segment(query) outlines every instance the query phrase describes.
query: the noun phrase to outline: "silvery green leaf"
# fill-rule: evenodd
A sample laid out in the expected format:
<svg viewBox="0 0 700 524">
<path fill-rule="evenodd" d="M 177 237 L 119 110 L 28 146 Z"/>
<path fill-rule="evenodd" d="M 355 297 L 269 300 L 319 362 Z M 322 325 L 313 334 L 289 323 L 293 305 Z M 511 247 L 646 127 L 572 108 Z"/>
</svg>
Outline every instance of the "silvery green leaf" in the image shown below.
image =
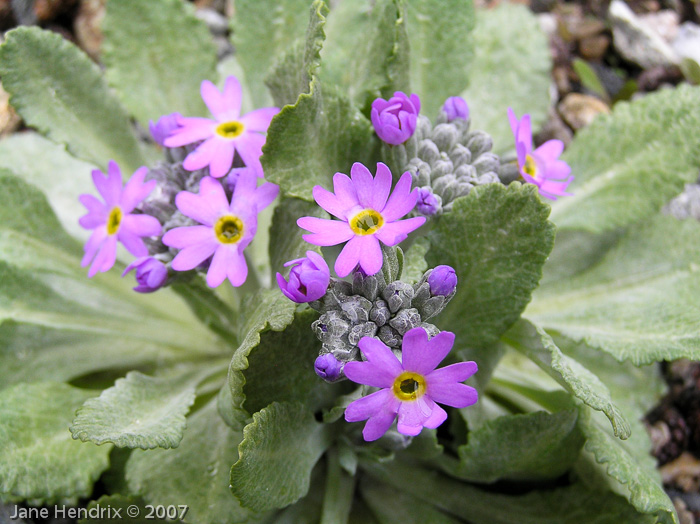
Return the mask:
<svg viewBox="0 0 700 524">
<path fill-rule="evenodd" d="M 145 159 L 131 127 L 127 113 L 108 89 L 99 69 L 83 52 L 59 34 L 33 27 L 21 27 L 7 33 L 5 42 L 0 47 L 0 74 L 3 80 L 3 86 L 11 95 L 11 103 L 28 125 L 34 127 L 54 141 L 65 144 L 70 152 L 101 167 L 105 167 L 110 159 L 115 160 L 122 168 L 123 173 L 130 174 L 144 163 Z"/>
<path fill-rule="evenodd" d="M 149 0 L 148 8 L 139 0 L 112 0 L 107 3 L 105 16 L 102 28 L 104 33 L 103 56 L 107 69 L 106 76 L 109 83 L 115 88 L 123 103 L 145 128 L 150 120 L 156 120 L 161 116 L 178 111 L 185 116 L 209 116 L 200 94 L 200 84 L 204 79 L 216 82 L 216 48 L 205 23 L 195 17 L 193 6 L 180 0 Z"/>
<path fill-rule="evenodd" d="M 568 189 L 574 196 L 560 198 L 553 206 L 552 219 L 561 229 L 580 229 L 598 233 L 629 225 L 655 214 L 688 183 L 697 180 L 700 158 L 700 144 L 694 137 L 700 125 L 700 87 L 682 85 L 673 89 L 664 89 L 631 103 L 623 102 L 616 104 L 612 114 L 599 117 L 578 134 L 563 157 L 571 166 L 575 179 Z"/>
<path fill-rule="evenodd" d="M 64 500 L 77 502 L 77 498 L 87 497 L 92 493 L 93 484 L 104 470 L 108 469 L 111 445 L 99 446 L 73 441 L 68 428 L 76 410 L 85 400 L 95 395 L 95 391 L 79 389 L 68 385 L 54 382 L 32 384 L 17 384 L 0 391 L 0 498 L 4 501 L 20 501 L 25 500 L 34 505 L 49 504 Z"/>
</svg>

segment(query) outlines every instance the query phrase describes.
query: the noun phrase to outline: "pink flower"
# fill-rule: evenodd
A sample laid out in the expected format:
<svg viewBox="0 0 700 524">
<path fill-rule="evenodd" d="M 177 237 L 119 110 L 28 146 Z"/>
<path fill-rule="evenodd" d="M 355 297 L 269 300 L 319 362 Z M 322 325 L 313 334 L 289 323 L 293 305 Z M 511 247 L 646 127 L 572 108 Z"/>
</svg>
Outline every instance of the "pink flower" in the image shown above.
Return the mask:
<svg viewBox="0 0 700 524">
<path fill-rule="evenodd" d="M 205 177 L 200 181 L 199 194 L 182 191 L 176 195 L 176 204 L 180 212 L 201 224 L 197 226 L 178 227 L 166 232 L 162 239 L 164 244 L 181 250 L 172 261 L 171 268 L 177 271 L 187 271 L 195 268 L 212 257 L 207 273 L 206 282 L 211 287 L 216 287 L 228 278 L 232 285 L 237 287 L 243 284 L 247 278 L 248 270 L 243 251 L 251 242 L 257 230 L 257 214 L 276 198 L 279 189 L 275 184 L 265 183 L 257 188 L 257 178 L 253 172 L 244 172 L 238 177 L 230 204 L 221 182 L 211 177 Z"/>
<path fill-rule="evenodd" d="M 398 221 L 415 207 L 418 196 L 417 189 L 411 191 L 412 176 L 407 172 L 402 175 L 391 195 L 392 173 L 384 163 L 377 163 L 376 177 L 372 177 L 368 169 L 360 163 L 354 163 L 351 169 L 352 180 L 346 175 L 338 172 L 333 176 L 335 195 L 320 186 L 313 187 L 313 195 L 316 201 L 324 210 L 340 219 L 339 221 L 310 217 L 302 217 L 296 222 L 300 227 L 313 233 L 302 236 L 305 240 L 313 245 L 328 246 L 348 241 L 336 260 L 335 270 L 339 277 L 345 277 L 359 264 L 367 275 L 376 274 L 381 268 L 383 261 L 380 241 L 388 246 L 396 245 L 405 239 L 407 235 L 425 223 L 425 216 Z"/>
<path fill-rule="evenodd" d="M 371 441 L 378 439 L 387 431 L 398 416 L 397 430 L 404 435 L 414 436 L 419 434 L 423 427 L 436 428 L 446 420 L 447 414 L 436 402 L 458 408 L 463 408 L 473 404 L 479 399 L 476 389 L 461 383 L 478 371 L 475 362 L 461 362 L 439 369 L 435 369 L 451 350 L 455 337 L 452 332 L 442 332 L 429 340 L 425 328 L 417 327 L 410 330 L 403 336 L 402 363 L 387 346 L 378 339 L 367 337 L 362 338 L 358 344 L 367 362 L 350 362 L 345 365 L 344 372 L 349 379 L 355 382 L 382 389 L 349 404 L 345 412 L 345 421 L 352 422 L 368 420 L 363 431 L 364 440 Z"/>
<path fill-rule="evenodd" d="M 201 83 L 201 96 L 215 119 L 196 117 L 179 117 L 176 122 L 180 127 L 173 129 L 172 134 L 163 141 L 166 147 L 178 147 L 197 142 L 204 141 L 184 159 L 183 167 L 191 172 L 209 166 L 211 177 L 220 178 L 227 174 L 232 166 L 235 151 L 247 166 L 254 168 L 259 177 L 263 176 L 260 160 L 266 132 L 272 118 L 279 112 L 278 108 L 272 107 L 255 110 L 243 116 L 239 116 L 241 104 L 241 86 L 235 76 L 228 76 L 222 93 L 208 79 Z"/>
<path fill-rule="evenodd" d="M 564 148 L 563 142 L 559 140 L 549 140 L 533 151 L 533 146 L 530 114 L 525 114 L 519 121 L 511 108 L 508 108 L 508 115 L 512 131 L 514 135 L 520 173 L 524 180 L 537 186 L 541 195 L 549 199 L 556 200 L 557 196 L 569 196 L 572 194 L 564 192 L 575 176 L 569 176 L 572 168 L 565 162 L 558 159 Z"/>
<path fill-rule="evenodd" d="M 92 277 L 98 272 L 105 272 L 112 268 L 116 259 L 117 240 L 119 241 L 136 257 L 146 256 L 148 251 L 141 237 L 156 236 L 161 234 L 162 228 L 158 220 L 150 215 L 142 214 L 131 214 L 134 209 L 155 187 L 156 181 L 143 182 L 148 171 L 146 167 L 139 168 L 123 188 L 121 170 L 115 161 L 109 161 L 107 177 L 101 170 L 92 170 L 93 181 L 104 202 L 89 194 L 81 194 L 79 199 L 89 212 L 78 220 L 82 228 L 94 230 L 84 247 L 85 254 L 80 265 L 85 267 L 92 262 L 87 276 Z"/>
<path fill-rule="evenodd" d="M 299 303 L 306 303 L 319 299 L 325 295 L 330 281 L 330 272 L 328 266 L 323 258 L 319 254 L 312 251 L 307 251 L 306 257 L 290 261 L 284 264 L 284 267 L 292 266 L 289 276 L 289 281 L 287 282 L 279 271 L 276 275 L 278 285 L 283 294 L 293 301 Z"/>
</svg>

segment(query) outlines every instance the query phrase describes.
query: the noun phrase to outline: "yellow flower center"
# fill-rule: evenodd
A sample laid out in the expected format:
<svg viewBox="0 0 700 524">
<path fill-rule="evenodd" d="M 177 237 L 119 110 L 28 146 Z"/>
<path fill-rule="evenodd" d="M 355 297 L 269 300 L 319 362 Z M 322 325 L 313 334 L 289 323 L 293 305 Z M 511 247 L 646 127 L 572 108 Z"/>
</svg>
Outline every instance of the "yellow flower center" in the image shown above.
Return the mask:
<svg viewBox="0 0 700 524">
<path fill-rule="evenodd" d="M 425 378 L 421 375 L 413 372 L 405 371 L 396 378 L 392 387 L 392 391 L 397 398 L 402 401 L 412 401 L 416 400 L 424 395 L 426 390 L 426 385 Z"/>
<path fill-rule="evenodd" d="M 536 163 L 533 157 L 528 154 L 525 159 L 525 163 L 523 167 L 523 171 L 531 177 L 536 178 L 537 174 L 537 168 Z"/>
<path fill-rule="evenodd" d="M 238 217 L 231 215 L 225 215 L 217 220 L 214 226 L 216 236 L 219 241 L 224 244 L 230 244 L 238 242 L 242 238 L 244 231 L 244 224 Z"/>
<path fill-rule="evenodd" d="M 106 225 L 108 235 L 112 235 L 117 232 L 121 223 L 123 216 L 121 209 L 116 205 L 111 211 L 108 217 Z"/>
<path fill-rule="evenodd" d="M 357 235 L 363 236 L 373 234 L 384 225 L 384 220 L 381 214 L 372 209 L 365 209 L 353 217 L 350 221 L 350 226 L 353 232 Z"/>
<path fill-rule="evenodd" d="M 216 128 L 216 133 L 224 138 L 231 139 L 235 138 L 241 135 L 244 131 L 245 127 L 242 122 L 236 121 L 230 121 L 219 124 Z"/>
</svg>

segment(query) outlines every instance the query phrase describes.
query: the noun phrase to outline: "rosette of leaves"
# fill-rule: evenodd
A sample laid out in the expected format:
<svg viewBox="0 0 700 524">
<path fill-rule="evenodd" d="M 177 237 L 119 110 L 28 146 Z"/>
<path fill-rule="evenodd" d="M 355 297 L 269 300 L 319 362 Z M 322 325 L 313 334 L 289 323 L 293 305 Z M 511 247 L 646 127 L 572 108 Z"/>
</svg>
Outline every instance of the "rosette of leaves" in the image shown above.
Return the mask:
<svg viewBox="0 0 700 524">
<path fill-rule="evenodd" d="M 456 333 L 457 358 L 477 361 L 480 369 L 472 382 L 482 397 L 474 407 L 451 411 L 448 424 L 408 441 L 392 433 L 370 445 L 360 439 L 359 426 L 342 421 L 343 407 L 358 394 L 348 382 L 327 385 L 315 376 L 312 365 L 320 344 L 310 327 L 318 315 L 267 287 L 267 275 L 307 251 L 295 219 L 322 212 L 312 203 L 311 188 L 359 161 L 371 166 L 381 155 L 367 115 L 372 98 L 401 90 L 418 93 L 431 115 L 447 96 L 466 91 L 478 127 L 502 137 L 487 124 L 508 107 L 542 116 L 548 108 L 529 92 L 547 84 L 546 41 L 524 8 L 506 5 L 477 15 L 468 0 L 344 1 L 331 13 L 323 2 L 238 0 L 232 25 L 237 57 L 216 65 L 216 51 L 205 26 L 181 0 L 109 0 L 105 19 L 104 72 L 62 37 L 34 27 L 10 31 L 0 49 L 0 76 L 14 106 L 32 129 L 0 143 L 0 499 L 37 505 L 95 499 L 88 506 L 187 505 L 182 521 L 196 523 L 266 522 L 677 523 L 672 503 L 662 489 L 640 419 L 662 392 L 654 361 L 699 357 L 700 225 L 660 215 L 662 206 L 696 176 L 700 160 L 700 89 L 681 86 L 617 108 L 578 135 L 565 155 L 576 176 L 571 196 L 550 207 L 531 185 L 484 184 L 455 200 L 422 240 L 407 248 L 402 279 L 412 285 L 428 267 L 449 263 L 460 278 L 456 296 L 434 323 Z M 77 194 L 88 191 L 90 170 L 115 158 L 127 173 L 142 164 L 154 164 L 159 154 L 133 127 L 175 110 L 192 117 L 203 113 L 197 87 L 203 78 L 216 79 L 218 70 L 242 70 L 258 106 L 270 97 L 283 108 L 270 127 L 262 161 L 267 176 L 284 193 L 251 250 L 262 278 L 244 289 L 211 291 L 197 281 L 142 297 L 113 272 L 88 280 L 80 266 Z M 513 70 L 530 74 L 514 80 Z M 509 148 L 496 138 L 497 151 Z"/>
</svg>

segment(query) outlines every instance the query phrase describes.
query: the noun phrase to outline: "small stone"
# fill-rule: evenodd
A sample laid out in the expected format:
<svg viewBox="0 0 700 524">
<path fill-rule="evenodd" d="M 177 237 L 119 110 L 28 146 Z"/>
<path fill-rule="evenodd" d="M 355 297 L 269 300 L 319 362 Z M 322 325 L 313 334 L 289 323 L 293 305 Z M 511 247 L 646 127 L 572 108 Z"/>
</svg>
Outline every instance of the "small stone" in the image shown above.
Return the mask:
<svg viewBox="0 0 700 524">
<path fill-rule="evenodd" d="M 695 520 L 694 516 L 692 512 L 688 510 L 686 503 L 679 497 L 673 497 L 673 503 L 679 518 L 679 524 L 695 524 Z"/>
<path fill-rule="evenodd" d="M 600 114 L 610 114 L 610 109 L 606 104 L 594 97 L 577 93 L 569 93 L 558 106 L 559 113 L 566 122 L 575 130 L 580 129 L 591 123 L 596 116 Z"/>
<path fill-rule="evenodd" d="M 579 43 L 579 49 L 583 57 L 590 60 L 597 60 L 602 58 L 605 54 L 610 44 L 610 39 L 607 35 L 599 34 L 584 38 Z"/>
<path fill-rule="evenodd" d="M 222 14 L 211 8 L 201 8 L 196 10 L 195 15 L 198 18 L 204 21 L 212 34 L 218 36 L 223 36 L 227 34 L 228 30 L 228 21 Z"/>
<path fill-rule="evenodd" d="M 678 458 L 671 462 L 660 467 L 659 470 L 664 484 L 668 484 L 676 486 L 686 492 L 696 492 L 700 487 L 700 461 L 689 452 L 684 452 Z"/>
<path fill-rule="evenodd" d="M 639 15 L 639 20 L 651 28 L 668 43 L 671 43 L 677 36 L 679 30 L 680 16 L 674 11 L 666 9 L 651 13 Z"/>
<path fill-rule="evenodd" d="M 600 20 L 593 18 L 586 18 L 568 26 L 571 35 L 577 40 L 581 40 L 598 35 L 606 29 L 605 24 Z"/>
<path fill-rule="evenodd" d="M 0 82 L 0 136 L 6 136 L 17 130 L 21 123 L 21 119 L 17 114 L 9 102 L 11 96 L 2 88 L 2 84 Z"/>
<path fill-rule="evenodd" d="M 74 24 L 73 29 L 79 46 L 92 58 L 96 60 L 99 58 L 103 36 L 101 25 L 105 14 L 106 0 L 82 0 L 77 14 L 74 20 Z"/>
<path fill-rule="evenodd" d="M 565 124 L 557 112 L 555 108 L 550 108 L 548 118 L 546 122 L 539 132 L 535 137 L 535 144 L 541 144 L 552 139 L 556 139 L 561 140 L 567 146 L 573 138 L 573 133 L 569 127 Z M 503 176 L 508 172 L 503 170 L 503 165 L 498 174 L 502 181 L 506 182 Z M 515 169 L 516 169 L 515 180 L 519 174 L 516 164 Z"/>
<path fill-rule="evenodd" d="M 77 0 L 34 0 L 34 12 L 38 21 L 44 23 L 53 20 L 60 15 L 66 12 L 74 6 L 77 2 Z"/>
<path fill-rule="evenodd" d="M 608 16 L 613 28 L 613 43 L 618 52 L 627 60 L 635 63 L 644 68 L 677 64 L 679 60 L 675 52 L 656 30 L 645 23 L 621 0 L 614 0 L 610 5 Z"/>
<path fill-rule="evenodd" d="M 552 76 L 556 86 L 558 92 L 562 97 L 569 93 L 572 89 L 570 77 L 571 74 L 568 66 L 556 66 L 552 72 Z"/>
<path fill-rule="evenodd" d="M 672 43 L 672 46 L 675 51 L 681 58 L 685 58 L 693 60 L 700 65 L 700 26 L 691 22 L 686 22 L 680 26 L 680 27 L 675 38 Z"/>
<path fill-rule="evenodd" d="M 556 34 L 558 26 L 556 16 L 548 12 L 544 12 L 537 15 L 537 17 L 541 30 L 550 38 Z"/>
</svg>

